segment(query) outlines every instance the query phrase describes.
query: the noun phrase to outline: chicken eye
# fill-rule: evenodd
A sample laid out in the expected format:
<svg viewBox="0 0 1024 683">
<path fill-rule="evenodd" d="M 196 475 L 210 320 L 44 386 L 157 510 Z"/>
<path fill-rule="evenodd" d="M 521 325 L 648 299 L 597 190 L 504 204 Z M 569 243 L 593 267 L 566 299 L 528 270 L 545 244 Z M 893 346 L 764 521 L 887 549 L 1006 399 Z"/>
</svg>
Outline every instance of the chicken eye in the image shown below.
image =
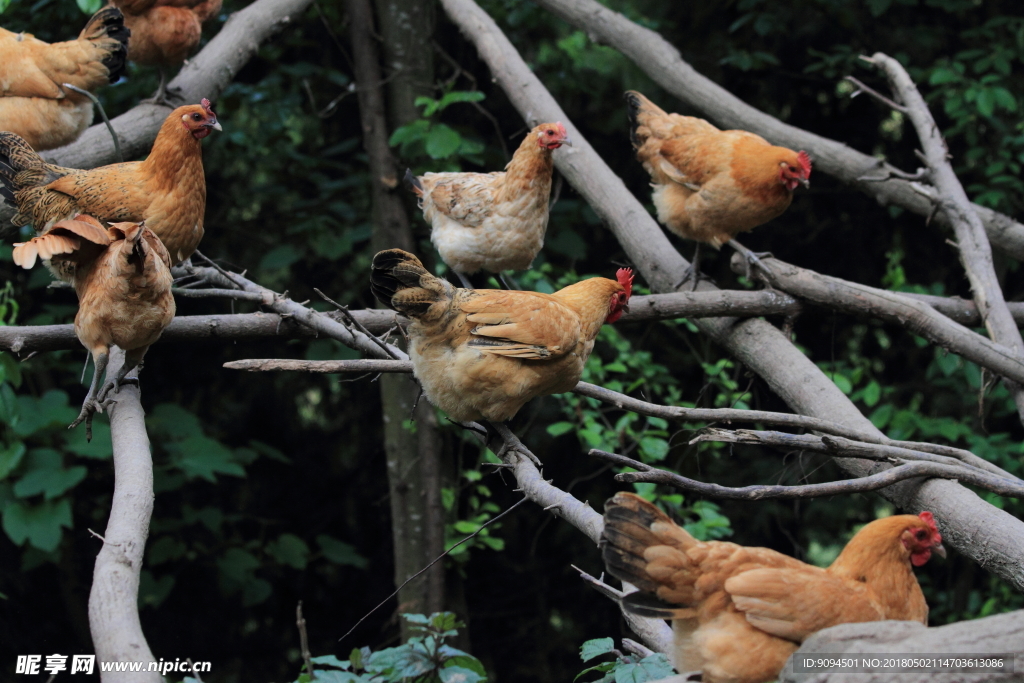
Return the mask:
<svg viewBox="0 0 1024 683">
<path fill-rule="evenodd" d="M 927 533 L 923 530 L 917 530 L 916 535 L 917 539 L 923 541 L 926 537 Z"/>
<path fill-rule="evenodd" d="M 199 122 L 202 118 L 202 117 L 199 113 L 194 113 L 192 116 L 193 120 Z"/>
<path fill-rule="evenodd" d="M 546 133 L 547 135 L 554 136 L 555 134 L 556 133 L 552 130 L 547 130 Z"/>
</svg>

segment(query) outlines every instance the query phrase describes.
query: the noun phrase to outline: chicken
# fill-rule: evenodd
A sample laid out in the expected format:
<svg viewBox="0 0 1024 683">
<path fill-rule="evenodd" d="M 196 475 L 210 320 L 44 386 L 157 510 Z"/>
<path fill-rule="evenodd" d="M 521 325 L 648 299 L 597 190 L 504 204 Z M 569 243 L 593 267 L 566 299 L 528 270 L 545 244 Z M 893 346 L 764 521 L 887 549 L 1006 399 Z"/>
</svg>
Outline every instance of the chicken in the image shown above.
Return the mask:
<svg viewBox="0 0 1024 683">
<path fill-rule="evenodd" d="M 172 282 L 170 256 L 160 240 L 145 224 L 125 222 L 115 223 L 106 228 L 92 216 L 78 215 L 74 219 L 59 221 L 46 233 L 25 243 L 16 244 L 12 255 L 15 263 L 27 269 L 32 268 L 38 258 L 75 263 L 73 282 L 79 301 L 79 310 L 75 318 L 75 334 L 93 357 L 95 368 L 91 385 L 79 415 L 69 428 L 74 428 L 85 419 L 87 439 L 91 439 L 91 419 L 111 388 L 118 392 L 121 382 L 130 371 L 141 364 L 149 346 L 156 341 L 175 315 L 175 304 L 171 291 Z M 100 382 L 105 373 L 112 343 L 125 350 L 125 361 L 116 377 L 99 390 Z"/>
<path fill-rule="evenodd" d="M 522 291 L 461 289 L 429 273 L 415 256 L 397 248 L 377 253 L 372 262 L 371 286 L 374 296 L 383 304 L 410 318 L 409 350 L 415 374 L 429 400 L 456 421 L 487 420 L 499 422 L 512 418 L 526 402 L 535 397 L 569 391 L 577 385 L 601 324 L 615 322 L 628 307 L 633 277 L 631 269 L 619 269 L 616 281 L 604 278 L 586 279 L 552 294 Z"/>
<path fill-rule="evenodd" d="M 493 272 L 511 269 L 520 270 L 528 268 L 542 247 L 549 217 L 548 207 L 553 169 L 552 151 L 564 145 L 572 145 L 562 124 L 557 122 L 538 125 L 525 138 L 504 171 L 488 173 L 429 173 L 415 178 L 409 171 L 407 177 L 417 195 L 426 220 L 432 225 L 431 238 L 443 261 L 457 273 L 466 287 L 472 286 L 464 276 L 484 269 Z"/>
<path fill-rule="evenodd" d="M 118 80 L 124 72 L 130 32 L 124 25 L 124 18 L 117 8 L 106 7 L 93 15 L 76 40 L 48 44 L 26 33 L 14 33 L 0 28 L 0 128 L 21 135 L 35 150 L 49 150 L 75 141 L 93 121 L 93 103 L 87 96 L 73 90 L 69 85 L 92 93 L 104 85 Z"/>
<path fill-rule="evenodd" d="M 841 623 L 887 620 L 927 621 L 928 607 L 911 566 L 925 565 L 933 552 L 946 556 L 932 513 L 894 516 L 873 521 L 858 532 L 828 569 L 821 569 L 766 548 L 752 548 L 725 542 L 698 542 L 656 507 L 634 494 L 619 492 L 604 506 L 603 558 L 609 573 L 640 589 L 622 599 L 624 609 L 648 617 L 672 619 L 675 638 L 675 667 L 680 671 L 702 671 L 704 683 L 758 683 L 775 679 L 789 656 L 814 632 Z"/>
<path fill-rule="evenodd" d="M 31 225 L 41 234 L 53 223 L 84 213 L 106 222 L 144 222 L 164 243 L 174 263 L 185 260 L 194 252 L 203 236 L 206 193 L 200 141 L 213 130 L 222 130 L 208 100 L 203 99 L 202 104 L 180 107 L 170 114 L 160 129 L 148 158 L 144 161 L 115 164 L 90 170 L 69 169 L 47 164 L 18 136 L 0 131 L 0 195 L 17 206 L 18 212 L 12 220 L 16 226 Z"/>
<path fill-rule="evenodd" d="M 790 206 L 794 189 L 799 185 L 808 186 L 812 165 L 808 153 L 771 145 L 761 137 L 749 132 L 736 130 L 721 131 L 703 119 L 666 113 L 637 91 L 629 91 L 624 95 L 629 108 L 630 136 L 638 158 L 652 178 L 653 198 L 659 221 L 675 234 L 698 242 L 693 261 L 684 283 L 691 275 L 695 289 L 699 276 L 700 247 L 702 243 L 718 248 L 728 243 L 747 257 L 748 261 L 766 270 L 753 254 L 734 239 L 738 233 L 750 230 L 782 214 Z"/>
<path fill-rule="evenodd" d="M 170 105 L 166 98 L 166 70 L 180 67 L 200 43 L 202 24 L 221 11 L 222 0 L 112 0 L 112 4 L 124 11 L 126 25 L 132 30 L 132 39 L 129 47 L 128 58 L 139 65 L 158 67 L 160 72 L 160 87 L 151 102 Z"/>
</svg>

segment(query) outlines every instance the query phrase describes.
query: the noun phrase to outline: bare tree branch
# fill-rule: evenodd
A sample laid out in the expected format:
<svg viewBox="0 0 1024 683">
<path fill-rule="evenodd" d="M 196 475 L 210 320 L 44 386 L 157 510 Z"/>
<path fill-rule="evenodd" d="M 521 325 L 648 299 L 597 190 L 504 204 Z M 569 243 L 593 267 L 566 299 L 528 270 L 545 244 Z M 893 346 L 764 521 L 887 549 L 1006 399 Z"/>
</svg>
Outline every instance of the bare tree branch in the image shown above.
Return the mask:
<svg viewBox="0 0 1024 683">
<path fill-rule="evenodd" d="M 948 149 L 926 103 L 907 72 L 898 61 L 882 53 L 875 53 L 872 57 L 863 59 L 880 69 L 887 77 L 899 100 L 905 103 L 906 113 L 913 123 L 924 150 L 923 159 L 929 170 L 929 175 L 937 191 L 937 204 L 954 229 L 961 260 L 966 270 L 976 304 L 983 317 L 990 336 L 996 342 L 1008 348 L 1018 361 L 1024 358 L 1024 341 L 1007 307 L 995 270 L 990 244 L 980 217 L 976 213 L 950 163 Z M 1017 376 L 1008 386 L 1017 406 L 1019 418 L 1024 422 L 1024 382 Z"/>
<path fill-rule="evenodd" d="M 893 166 L 845 145 L 784 123 L 744 102 L 695 70 L 683 60 L 678 50 L 655 31 L 642 27 L 594 0 L 535 0 L 537 4 L 586 32 L 591 39 L 612 46 L 624 54 L 656 82 L 683 102 L 722 127 L 744 129 L 760 134 L 775 144 L 806 150 L 813 158 L 815 170 L 824 172 L 876 199 L 883 206 L 896 205 L 923 216 L 931 215 L 932 203 L 913 189 L 912 183 L 899 177 L 902 173 L 889 174 Z M 973 203 L 970 208 L 979 216 L 992 243 L 1018 260 L 1024 260 L 1024 226 L 1007 216 Z M 874 181 L 865 178 L 870 175 L 897 176 Z"/>
<path fill-rule="evenodd" d="M 652 650 L 629 639 L 623 639 L 623 646 L 642 657 L 650 656 L 655 651 L 668 654 L 673 652 L 673 637 L 671 629 L 652 629 L 648 628 L 651 622 L 657 623 L 657 620 L 640 618 L 629 612 L 623 610 L 624 617 L 632 630 L 639 635 L 652 646 Z M 618 603 L 627 595 L 633 591 L 621 591 L 573 565 L 584 581 L 602 595 Z M 624 583 L 624 587 L 630 587 L 629 584 Z"/>
<path fill-rule="evenodd" d="M 282 359 L 248 359 L 224 363 L 223 368 L 258 372 L 277 371 L 295 371 L 328 374 L 343 372 L 366 373 L 412 373 L 412 361 L 366 359 L 338 361 L 313 361 Z"/>
<path fill-rule="evenodd" d="M 1024 498 L 1024 487 L 1019 484 L 959 465 L 954 466 L 929 462 L 917 461 L 898 465 L 858 478 L 826 483 L 792 486 L 778 485 L 755 485 L 736 488 L 701 482 L 666 471 L 618 454 L 592 449 L 588 454 L 604 461 L 633 468 L 639 471 L 616 474 L 615 480 L 625 483 L 645 482 L 661 484 L 711 497 L 749 501 L 767 499 L 798 499 L 822 497 L 879 490 L 910 479 L 935 478 L 963 481 L 1006 497 Z M 832 452 L 833 456 L 844 457 L 841 453 Z M 848 456 L 858 458 L 863 456 Z"/>
<path fill-rule="evenodd" d="M 767 258 L 763 260 L 771 271 L 771 275 L 765 275 L 774 286 L 798 297 L 850 313 L 865 314 L 900 325 L 942 347 L 1014 381 L 1024 383 L 1024 365 L 1017 352 L 959 325 L 922 301 L 893 292 L 820 274 L 788 264 L 777 259 Z M 740 255 L 735 253 L 730 264 L 735 272 L 745 272 L 747 261 Z"/>
<path fill-rule="evenodd" d="M 787 662 L 778 679 L 779 683 L 893 683 L 959 683 L 970 681 L 990 683 L 1019 681 L 1023 657 L 1021 645 L 1024 640 L 1024 610 L 929 628 L 918 622 L 894 621 L 843 624 L 819 631 L 808 638 Z M 893 667 L 862 673 L 841 673 L 834 670 L 797 673 L 794 666 L 798 657 L 826 658 L 840 656 L 849 659 L 861 659 L 858 655 L 867 655 L 869 659 L 885 660 L 888 655 L 929 657 L 937 653 L 954 658 L 1002 658 L 1004 672 L 974 673 L 955 672 L 899 671 Z"/>
<path fill-rule="evenodd" d="M 103 545 L 96 559 L 89 601 L 89 623 L 97 659 L 101 662 L 156 662 L 142 632 L 138 609 L 138 591 L 144 551 L 154 502 L 152 458 L 140 400 L 140 391 L 137 385 L 123 384 L 107 405 L 111 428 L 115 481 L 110 514 L 103 537 Z M 141 673 L 105 672 L 101 674 L 102 683 L 162 683 L 160 673 Z M 124 363 L 124 352 L 115 347 L 111 352 L 107 370 L 109 377 L 114 377 Z"/>
</svg>

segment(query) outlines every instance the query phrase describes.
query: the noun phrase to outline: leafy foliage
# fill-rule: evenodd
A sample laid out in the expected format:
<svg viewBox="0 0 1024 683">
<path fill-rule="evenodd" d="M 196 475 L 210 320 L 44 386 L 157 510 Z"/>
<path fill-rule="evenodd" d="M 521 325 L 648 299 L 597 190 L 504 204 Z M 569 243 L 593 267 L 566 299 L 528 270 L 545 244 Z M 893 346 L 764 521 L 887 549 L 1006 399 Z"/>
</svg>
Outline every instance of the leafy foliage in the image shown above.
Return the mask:
<svg viewBox="0 0 1024 683">
<path fill-rule="evenodd" d="M 633 654 L 626 655 L 614 648 L 614 641 L 611 637 L 585 641 L 580 650 L 581 659 L 586 662 L 607 654 L 615 655 L 615 661 L 605 662 L 589 667 L 576 676 L 575 680 L 593 672 L 605 674 L 599 678 L 593 679 L 588 683 L 643 683 L 665 679 L 676 673 L 665 655 L 657 653 L 643 657 Z"/>
<path fill-rule="evenodd" d="M 415 634 L 400 646 L 374 651 L 367 647 L 352 650 L 348 660 L 340 660 L 332 654 L 313 658 L 312 663 L 330 668 L 315 668 L 311 679 L 308 673 L 303 673 L 296 679 L 296 683 L 309 683 L 314 680 L 330 683 L 482 683 L 487 680 L 486 672 L 478 659 L 450 645 L 446 641 L 458 635 L 458 629 L 465 626 L 450 611 L 428 615 L 402 614 Z"/>
</svg>

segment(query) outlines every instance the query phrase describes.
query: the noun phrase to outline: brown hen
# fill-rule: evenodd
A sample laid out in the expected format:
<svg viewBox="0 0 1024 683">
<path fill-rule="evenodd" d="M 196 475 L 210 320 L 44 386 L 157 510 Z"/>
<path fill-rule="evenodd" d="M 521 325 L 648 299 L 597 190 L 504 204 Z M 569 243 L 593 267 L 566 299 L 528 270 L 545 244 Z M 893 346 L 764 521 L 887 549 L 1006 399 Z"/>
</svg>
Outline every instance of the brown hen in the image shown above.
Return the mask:
<svg viewBox="0 0 1024 683">
<path fill-rule="evenodd" d="M 809 184 L 811 161 L 807 153 L 771 145 L 761 137 L 747 131 L 735 130 L 721 131 L 703 119 L 667 113 L 638 92 L 628 91 L 625 96 L 629 109 L 632 142 L 638 158 L 652 178 L 653 198 L 659 221 L 675 234 L 698 242 L 690 272 L 697 285 L 701 243 L 708 244 L 717 249 L 727 242 L 747 257 L 748 261 L 764 268 L 752 253 L 734 239 L 738 233 L 750 230 L 782 214 L 790 206 L 795 187 Z"/>
<path fill-rule="evenodd" d="M 93 121 L 93 103 L 87 96 L 74 91 L 69 85 L 93 93 L 104 85 L 117 81 L 124 72 L 130 32 L 124 25 L 124 18 L 118 8 L 106 7 L 93 15 L 76 40 L 48 44 L 27 33 L 14 33 L 0 28 L 0 129 L 13 132 L 24 138 L 32 148 L 41 151 L 63 146 L 76 140 Z"/>
<path fill-rule="evenodd" d="M 633 275 L 629 269 L 618 270 L 617 281 L 599 277 L 584 280 L 552 294 L 521 291 L 460 289 L 428 272 L 416 256 L 395 248 L 375 254 L 371 276 L 372 292 L 381 303 L 411 318 L 409 351 L 416 376 L 429 400 L 456 421 L 487 419 L 498 423 L 509 419 L 531 398 L 573 390 L 578 382 L 602 324 L 616 321 L 628 307 Z"/>
<path fill-rule="evenodd" d="M 194 252 L 203 236 L 206 190 L 200 141 L 213 130 L 222 130 L 207 99 L 200 104 L 180 107 L 170 114 L 159 131 L 150 154 L 145 161 L 115 164 L 89 170 L 70 169 L 47 164 L 19 137 L 10 133 L 0 133 L 0 195 L 17 206 L 18 214 L 11 220 L 16 226 L 31 225 L 40 233 L 54 223 L 84 213 L 106 222 L 144 222 L 163 242 L 175 263 L 185 260 Z"/>
<path fill-rule="evenodd" d="M 759 683 L 776 678 L 789 657 L 807 637 L 819 630 L 842 623 L 887 620 L 927 622 L 928 608 L 912 567 L 925 564 L 933 552 L 946 556 L 932 513 L 893 516 L 871 522 L 861 529 L 827 570 L 813 566 L 769 549 L 747 547 L 725 542 L 696 540 L 655 506 L 634 494 L 620 492 L 606 503 L 602 538 L 604 560 L 609 573 L 639 589 L 623 598 L 623 608 L 646 617 L 672 619 L 675 642 L 674 663 L 679 672 L 702 671 L 704 683 Z"/>
<path fill-rule="evenodd" d="M 159 67 L 160 84 L 157 92 L 150 102 L 170 105 L 166 98 L 166 70 L 178 68 L 195 50 L 201 39 L 202 24 L 221 10 L 222 0 L 110 0 L 125 14 L 125 24 L 131 29 L 132 37 L 127 58 L 140 65 Z"/>
<path fill-rule="evenodd" d="M 87 438 L 91 440 L 91 418 L 112 387 L 116 393 L 124 376 L 141 364 L 150 345 L 156 341 L 175 315 L 175 304 L 171 291 L 170 257 L 160 239 L 144 225 L 135 223 L 116 223 L 107 228 L 91 216 L 79 215 L 75 219 L 59 221 L 45 234 L 14 247 L 13 258 L 15 263 L 27 269 L 34 265 L 37 258 L 74 264 L 72 283 L 79 298 L 79 310 L 75 318 L 75 333 L 92 356 L 95 366 L 93 379 L 79 415 L 69 428 L 86 421 Z M 99 391 L 100 382 L 105 372 L 112 343 L 125 351 L 125 361 L 118 374 Z"/>
</svg>

